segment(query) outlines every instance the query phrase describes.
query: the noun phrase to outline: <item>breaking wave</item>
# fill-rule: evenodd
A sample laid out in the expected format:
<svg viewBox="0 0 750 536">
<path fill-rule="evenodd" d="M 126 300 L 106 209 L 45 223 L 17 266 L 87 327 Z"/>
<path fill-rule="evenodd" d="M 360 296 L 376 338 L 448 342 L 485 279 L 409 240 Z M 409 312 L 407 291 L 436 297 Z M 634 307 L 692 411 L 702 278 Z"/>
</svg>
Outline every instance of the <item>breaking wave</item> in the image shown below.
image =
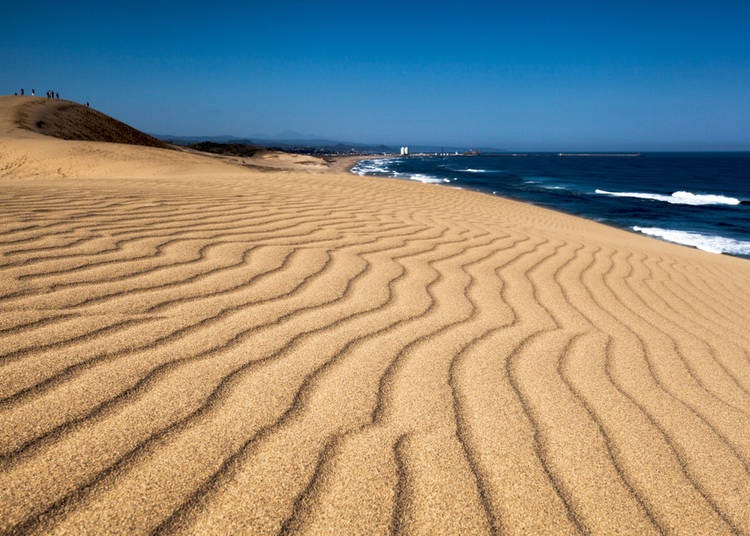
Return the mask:
<svg viewBox="0 0 750 536">
<path fill-rule="evenodd" d="M 414 174 L 397 173 L 393 175 L 394 177 L 412 180 L 424 183 L 437 184 L 449 183 L 452 181 L 447 178 L 441 178 L 429 175 L 421 174 L 418 173 Z"/>
<path fill-rule="evenodd" d="M 360 161 L 349 170 L 353 173 L 362 176 L 376 174 L 391 174 L 391 170 L 387 167 L 395 160 L 391 158 L 385 158 L 381 159 L 365 160 Z"/>
<path fill-rule="evenodd" d="M 631 192 L 614 192 L 598 189 L 594 193 L 608 196 L 644 199 L 666 202 L 672 204 L 678 204 L 698 206 L 707 205 L 740 205 L 741 201 L 735 198 L 721 195 L 709 194 L 696 194 L 684 191 L 676 191 L 670 195 L 649 193 Z"/>
<path fill-rule="evenodd" d="M 634 226 L 632 229 L 643 234 L 659 238 L 671 242 L 683 245 L 691 246 L 707 252 L 720 254 L 725 253 L 736 255 L 742 255 L 746 256 L 750 255 L 750 242 L 737 240 L 725 237 L 701 234 L 700 233 L 651 227 L 644 227 Z"/>
<path fill-rule="evenodd" d="M 379 159 L 363 160 L 352 167 L 350 171 L 355 174 L 362 176 L 384 176 L 417 181 L 422 183 L 439 184 L 449 183 L 457 179 L 443 178 L 427 174 L 419 173 L 406 173 L 395 171 L 389 166 L 399 159 L 393 158 L 377 158 Z"/>
</svg>

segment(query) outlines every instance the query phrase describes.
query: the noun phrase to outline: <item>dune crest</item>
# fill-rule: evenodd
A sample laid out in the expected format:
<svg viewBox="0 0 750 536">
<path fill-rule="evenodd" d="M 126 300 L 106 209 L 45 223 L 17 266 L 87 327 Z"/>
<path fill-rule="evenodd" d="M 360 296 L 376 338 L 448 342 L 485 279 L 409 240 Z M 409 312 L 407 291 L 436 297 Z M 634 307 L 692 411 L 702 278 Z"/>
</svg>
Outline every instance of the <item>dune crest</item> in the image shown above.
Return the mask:
<svg viewBox="0 0 750 536">
<path fill-rule="evenodd" d="M 0 142 L 0 340 L 0 534 L 168 533 L 402 533 L 461 534 L 506 533 L 750 533 L 750 264 L 743 260 L 675 246 L 544 209 L 473 192 L 404 181 L 296 171 L 261 172 L 206 157 L 149 147 L 53 139 L 10 126 L 5 114 Z M 62 162 L 66 178 L 53 171 Z"/>
</svg>

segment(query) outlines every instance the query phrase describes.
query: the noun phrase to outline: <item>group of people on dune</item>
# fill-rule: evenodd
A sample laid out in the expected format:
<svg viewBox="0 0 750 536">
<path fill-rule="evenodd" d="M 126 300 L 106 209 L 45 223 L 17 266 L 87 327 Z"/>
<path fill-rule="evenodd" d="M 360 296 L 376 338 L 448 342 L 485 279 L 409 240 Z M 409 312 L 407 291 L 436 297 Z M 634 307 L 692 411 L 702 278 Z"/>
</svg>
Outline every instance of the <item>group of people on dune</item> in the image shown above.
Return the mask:
<svg viewBox="0 0 750 536">
<path fill-rule="evenodd" d="M 59 92 L 56 92 L 52 90 L 48 90 L 46 93 L 46 98 L 51 99 L 60 99 L 60 95 Z M 24 96 L 25 92 L 24 88 L 21 88 L 20 91 L 20 96 Z M 31 96 L 35 96 L 35 90 L 33 87 L 30 94 Z M 18 96 L 19 92 L 14 92 L 14 96 Z"/>
<path fill-rule="evenodd" d="M 50 100 L 60 100 L 60 93 L 49 89 L 46 93 L 46 98 Z M 19 91 L 14 92 L 14 96 L 25 96 L 25 92 L 24 88 L 20 88 L 20 94 Z M 31 88 L 30 96 L 36 96 L 35 89 Z M 90 107 L 90 102 L 85 102 L 86 107 Z"/>
</svg>

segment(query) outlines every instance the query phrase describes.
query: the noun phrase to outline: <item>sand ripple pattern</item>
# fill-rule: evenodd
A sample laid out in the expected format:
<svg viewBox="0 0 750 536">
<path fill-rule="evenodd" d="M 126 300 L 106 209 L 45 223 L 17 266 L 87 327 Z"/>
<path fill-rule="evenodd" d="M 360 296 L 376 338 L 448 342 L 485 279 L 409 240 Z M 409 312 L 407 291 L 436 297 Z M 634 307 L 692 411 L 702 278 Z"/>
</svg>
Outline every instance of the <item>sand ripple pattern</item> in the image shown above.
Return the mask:
<svg viewBox="0 0 750 536">
<path fill-rule="evenodd" d="M 0 534 L 615 534 L 750 534 L 750 263 L 653 241 L 545 210 L 469 192 L 405 182 L 330 175 L 259 174 L 251 179 L 11 182 L 0 189 Z"/>
</svg>

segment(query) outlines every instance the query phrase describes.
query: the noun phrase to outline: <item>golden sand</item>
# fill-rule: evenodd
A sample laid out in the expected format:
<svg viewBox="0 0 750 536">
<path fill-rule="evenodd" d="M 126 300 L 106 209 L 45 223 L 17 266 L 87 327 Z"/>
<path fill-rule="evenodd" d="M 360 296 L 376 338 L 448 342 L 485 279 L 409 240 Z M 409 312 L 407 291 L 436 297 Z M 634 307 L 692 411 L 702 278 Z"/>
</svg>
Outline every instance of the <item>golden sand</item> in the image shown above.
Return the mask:
<svg viewBox="0 0 750 536">
<path fill-rule="evenodd" d="M 441 186 L 322 172 L 322 162 L 267 155 L 271 173 L 173 150 L 51 138 L 17 128 L 14 114 L 29 99 L 0 98 L 0 533 L 61 534 L 265 534 L 284 533 L 331 534 L 750 533 L 750 262 L 664 243 L 530 205 Z"/>
</svg>

